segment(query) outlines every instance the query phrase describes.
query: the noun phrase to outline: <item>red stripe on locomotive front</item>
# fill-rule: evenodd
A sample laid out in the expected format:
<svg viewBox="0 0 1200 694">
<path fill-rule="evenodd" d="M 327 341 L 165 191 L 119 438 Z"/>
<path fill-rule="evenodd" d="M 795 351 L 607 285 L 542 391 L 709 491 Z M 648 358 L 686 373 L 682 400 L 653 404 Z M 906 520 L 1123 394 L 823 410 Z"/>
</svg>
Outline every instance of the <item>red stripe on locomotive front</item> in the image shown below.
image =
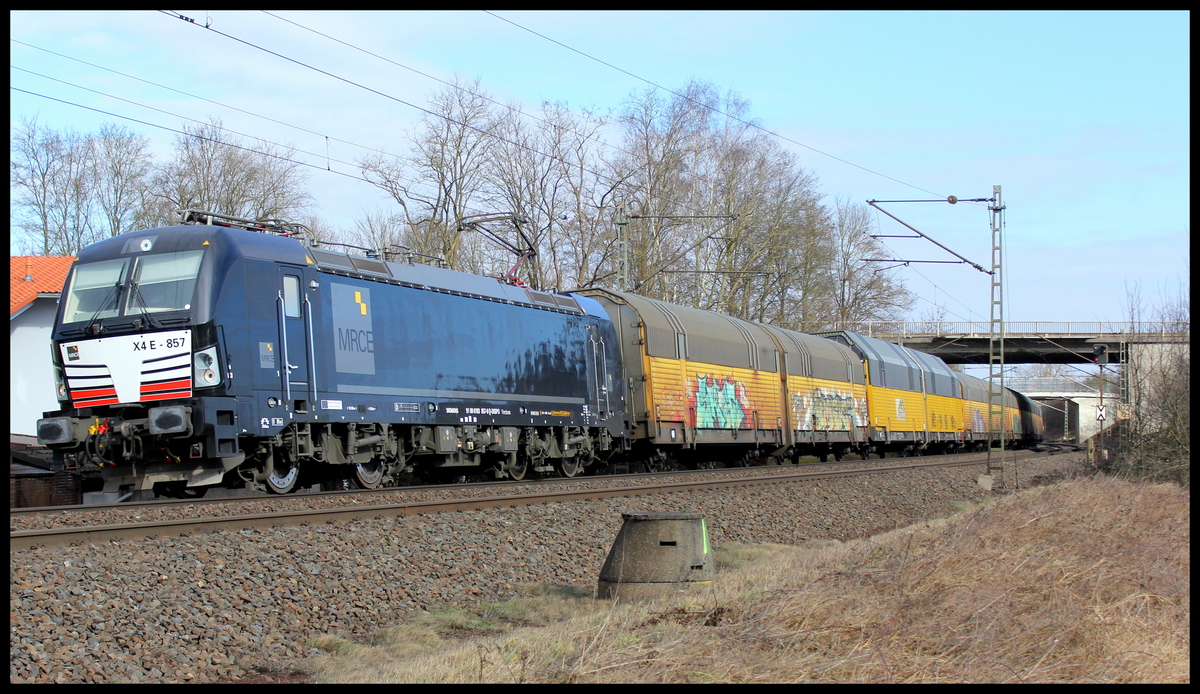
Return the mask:
<svg viewBox="0 0 1200 694">
<path fill-rule="evenodd" d="M 143 392 L 142 399 L 143 401 L 156 400 L 162 400 L 181 397 L 191 397 L 191 390 L 183 390 L 181 391 L 176 391 L 147 394 Z"/>
<path fill-rule="evenodd" d="M 180 380 L 151 384 L 143 384 L 141 387 L 141 392 L 144 397 L 148 393 L 166 390 L 190 390 L 191 386 L 190 378 Z"/>
<path fill-rule="evenodd" d="M 108 396 L 114 396 L 117 394 L 114 387 L 109 387 L 105 388 L 97 388 L 86 390 L 82 390 L 76 389 L 71 391 L 73 399 L 76 400 Z"/>
<path fill-rule="evenodd" d="M 99 406 L 119 403 L 119 399 L 115 397 L 111 397 L 111 398 L 99 400 L 91 400 L 87 401 L 73 400 L 73 406 L 77 408 Z"/>
</svg>

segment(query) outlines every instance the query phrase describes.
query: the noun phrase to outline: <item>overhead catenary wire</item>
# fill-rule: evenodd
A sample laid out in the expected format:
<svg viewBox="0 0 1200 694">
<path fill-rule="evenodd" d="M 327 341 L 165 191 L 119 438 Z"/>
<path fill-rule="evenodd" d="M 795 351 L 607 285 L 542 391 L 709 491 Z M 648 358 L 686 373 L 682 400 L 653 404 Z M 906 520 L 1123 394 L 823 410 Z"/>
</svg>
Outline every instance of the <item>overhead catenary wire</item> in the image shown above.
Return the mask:
<svg viewBox="0 0 1200 694">
<path fill-rule="evenodd" d="M 499 15 L 489 10 L 481 10 L 485 13 L 497 19 L 582 56 L 640 81 L 723 116 L 795 145 L 869 173 L 941 198 L 946 198 L 937 193 L 876 171 L 802 143 L 756 124 L 707 105 L 624 69 L 602 60 Z"/>
<path fill-rule="evenodd" d="M 207 29 L 227 38 L 268 53 L 331 77 L 345 82 L 352 85 L 398 102 L 416 109 L 433 116 L 444 118 L 459 125 L 473 129 L 486 136 L 495 137 L 511 145 L 524 148 L 553 160 L 559 160 L 559 158 L 536 150 L 520 143 L 516 143 L 505 139 L 494 134 L 485 132 L 468 124 L 459 122 L 442 114 L 439 114 L 388 94 L 379 91 L 345 78 L 300 61 L 243 40 L 229 34 L 213 29 L 209 22 L 201 24 L 177 12 L 168 10 L 158 10 L 162 13 L 188 22 L 199 28 Z M 705 104 L 701 104 L 686 96 L 660 86 L 650 81 L 628 72 L 571 47 L 537 33 L 498 15 L 488 12 L 490 14 L 495 17 L 536 35 L 563 47 L 576 52 L 598 62 L 659 88 L 698 105 L 744 124 L 762 131 L 784 140 L 826 156 L 836 159 L 850 165 L 899 183 L 913 187 L 921 190 L 925 190 L 891 177 L 873 171 L 869 169 L 821 151 L 809 146 L 765 129 L 758 125 L 724 113 L 718 109 L 714 109 Z M 293 21 L 272 13 L 264 11 L 264 13 L 275 18 L 324 37 L 328 39 L 349 47 L 413 72 L 455 88 L 474 94 L 475 93 L 458 86 L 444 81 L 415 69 L 353 45 L 324 33 L 317 31 Z M 267 119 L 289 127 L 293 127 L 308 133 L 327 137 L 330 137 L 304 128 L 265 117 L 260 114 L 254 114 Z M 343 140 L 338 141 L 372 150 L 386 155 L 386 153 L 376 149 L 367 147 Z M 601 179 L 605 179 L 607 177 L 602 173 L 585 169 L 588 173 Z M 211 103 L 216 103 L 222 105 L 217 102 L 192 95 L 187 95 L 196 98 L 200 98 Z M 494 103 L 499 103 L 487 97 L 475 94 L 486 99 Z M 522 114 L 539 120 L 543 120 L 530 114 Z M 613 147 L 610 144 L 601 142 L 602 145 Z M 228 107 L 240 111 L 247 112 L 235 107 Z M 185 94 L 187 93 L 179 90 L 173 90 Z M 613 182 L 610 178 L 608 182 Z"/>
<path fill-rule="evenodd" d="M 205 141 L 264 156 L 373 185 L 368 179 L 295 159 L 235 144 L 143 120 L 80 104 L 11 86 L 10 90 L 53 101 L 63 104 L 162 130 Z M 284 145 L 259 138 L 252 138 L 264 143 L 283 147 Z M 469 207 L 464 210 L 471 212 L 479 211 Z"/>
<path fill-rule="evenodd" d="M 144 104 L 69 82 L 15 66 L 10 65 L 11 69 L 17 70 L 112 99 L 195 123 L 212 126 L 222 131 L 282 147 L 287 147 L 303 154 L 319 157 L 324 156 L 327 161 L 331 161 L 357 168 L 357 164 L 330 158 L 328 154 L 324 155 L 281 144 L 268 141 L 261 138 L 243 133 L 221 126 Z M 327 166 L 326 170 L 330 170 Z"/>
<path fill-rule="evenodd" d="M 560 157 L 546 153 L 522 143 L 516 142 L 440 113 L 436 112 L 330 72 L 215 29 L 210 26 L 201 25 L 183 15 L 173 11 L 159 10 L 159 12 L 187 22 L 193 26 L 215 33 L 230 40 L 269 54 L 385 98 L 410 107 L 435 118 L 440 118 L 454 124 L 474 131 L 486 137 L 491 137 L 507 144 L 560 163 L 574 165 Z M 621 182 L 604 173 L 583 167 L 577 167 L 600 180 L 615 184 Z M 682 207 L 682 203 L 674 202 Z"/>
<path fill-rule="evenodd" d="M 479 94 L 456 83 L 447 81 L 358 46 L 276 14 L 265 10 L 260 10 L 262 13 L 342 45 L 444 85 L 482 99 L 514 113 L 537 121 L 556 128 L 556 125 L 531 113 L 527 113 L 520 109 L 491 98 L 484 94 Z M 627 154 L 629 153 L 597 137 L 571 130 L 572 133 L 585 139 L 594 141 L 599 145 L 608 147 Z"/>
<path fill-rule="evenodd" d="M 88 106 L 41 94 L 16 87 L 10 86 L 10 90 L 49 100 L 147 126 L 214 143 L 300 165 L 369 183 L 366 179 L 334 170 L 328 170 L 322 167 L 268 152 L 253 149 L 173 128 Z M 254 138 L 267 143 L 282 146 L 259 138 Z"/>
<path fill-rule="evenodd" d="M 12 42 L 156 87 L 209 103 L 303 132 L 325 138 L 327 147 L 325 154 L 319 154 L 299 149 L 293 146 L 271 141 L 261 137 L 244 134 L 221 126 L 215 126 L 222 130 L 270 144 L 291 149 L 325 159 L 327 163 L 325 170 L 335 173 L 327 164 L 333 161 L 356 168 L 361 168 L 359 164 L 335 159 L 330 156 L 327 143 L 331 140 L 394 158 L 399 156 L 376 148 L 323 134 L 294 124 L 274 119 L 257 112 L 244 109 L 144 79 L 100 65 L 10 38 Z M 11 68 L 114 99 L 183 119 L 199 123 L 204 122 L 82 86 L 15 66 L 10 65 Z M 143 121 L 96 109 L 91 110 L 135 122 Z M 405 184 L 411 188 L 419 188 L 420 182 L 410 181 Z M 63 103 L 84 108 L 88 107 L 64 100 L 59 100 Z M 369 179 L 354 177 L 358 180 L 374 185 Z M 151 126 L 172 130 L 163 126 L 146 123 Z M 54 98 L 31 92 L 29 93 L 46 98 Z"/>
<path fill-rule="evenodd" d="M 10 42 L 25 46 L 124 77 L 185 96 L 203 101 L 264 120 L 337 142 L 364 149 L 389 156 L 394 156 L 385 151 L 311 130 L 298 125 L 275 119 L 258 112 L 244 109 L 148 80 L 100 65 L 14 39 L 10 38 Z"/>
</svg>

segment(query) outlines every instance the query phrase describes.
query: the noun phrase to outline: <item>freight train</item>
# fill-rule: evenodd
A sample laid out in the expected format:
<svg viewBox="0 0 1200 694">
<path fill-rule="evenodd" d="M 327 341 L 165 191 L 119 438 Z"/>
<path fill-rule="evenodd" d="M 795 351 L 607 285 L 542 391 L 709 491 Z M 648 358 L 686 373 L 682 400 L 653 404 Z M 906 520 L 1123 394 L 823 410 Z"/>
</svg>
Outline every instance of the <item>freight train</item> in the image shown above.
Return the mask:
<svg viewBox="0 0 1200 694">
<path fill-rule="evenodd" d="M 833 456 L 970 450 L 1002 437 L 1010 447 L 1036 445 L 1044 431 L 1038 405 L 1014 391 L 1004 391 L 1002 409 L 989 413 L 987 382 L 952 371 L 938 358 L 855 333 L 805 334 L 617 291 L 590 289 L 568 292 L 537 291 L 515 282 L 339 250 L 307 240 L 299 226 L 198 213 L 178 226 L 131 232 L 83 248 L 66 281 L 51 339 L 59 408 L 38 421 L 38 442 L 52 449 L 57 463 L 110 492 L 144 491 L 194 497 L 215 486 L 259 488 L 276 494 L 343 479 L 368 489 L 412 479 L 451 479 L 480 474 L 516 480 L 541 472 L 569 477 L 619 465 L 641 470 Z"/>
</svg>

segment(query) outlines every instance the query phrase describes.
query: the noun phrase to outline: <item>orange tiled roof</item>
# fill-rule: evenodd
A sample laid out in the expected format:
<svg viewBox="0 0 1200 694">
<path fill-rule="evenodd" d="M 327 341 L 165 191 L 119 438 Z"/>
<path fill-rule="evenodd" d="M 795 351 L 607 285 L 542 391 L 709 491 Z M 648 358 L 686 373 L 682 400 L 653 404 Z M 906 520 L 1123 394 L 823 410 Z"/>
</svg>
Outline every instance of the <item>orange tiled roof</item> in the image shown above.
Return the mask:
<svg viewBox="0 0 1200 694">
<path fill-rule="evenodd" d="M 61 293 L 70 265 L 76 258 L 65 256 L 10 256 L 10 317 L 35 299 L 38 293 Z"/>
</svg>

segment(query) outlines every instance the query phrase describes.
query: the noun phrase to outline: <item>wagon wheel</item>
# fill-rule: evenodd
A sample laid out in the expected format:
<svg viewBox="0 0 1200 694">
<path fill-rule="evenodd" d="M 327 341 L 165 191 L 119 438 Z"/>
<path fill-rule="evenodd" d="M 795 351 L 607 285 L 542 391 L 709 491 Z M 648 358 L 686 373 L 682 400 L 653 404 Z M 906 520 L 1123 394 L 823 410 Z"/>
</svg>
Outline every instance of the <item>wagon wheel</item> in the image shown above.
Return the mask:
<svg viewBox="0 0 1200 694">
<path fill-rule="evenodd" d="M 575 477 L 583 469 L 578 456 L 572 456 L 558 459 L 555 464 L 562 476 L 568 478 Z"/>
<path fill-rule="evenodd" d="M 374 489 L 381 486 L 384 470 L 383 460 L 378 457 L 369 462 L 361 464 L 356 464 L 354 468 L 353 479 L 356 485 L 362 489 Z"/>
<path fill-rule="evenodd" d="M 298 464 L 292 461 L 288 460 L 286 456 L 278 456 L 275 460 L 271 474 L 267 476 L 264 481 L 268 492 L 276 494 L 287 494 L 295 488 L 299 473 Z"/>
</svg>

